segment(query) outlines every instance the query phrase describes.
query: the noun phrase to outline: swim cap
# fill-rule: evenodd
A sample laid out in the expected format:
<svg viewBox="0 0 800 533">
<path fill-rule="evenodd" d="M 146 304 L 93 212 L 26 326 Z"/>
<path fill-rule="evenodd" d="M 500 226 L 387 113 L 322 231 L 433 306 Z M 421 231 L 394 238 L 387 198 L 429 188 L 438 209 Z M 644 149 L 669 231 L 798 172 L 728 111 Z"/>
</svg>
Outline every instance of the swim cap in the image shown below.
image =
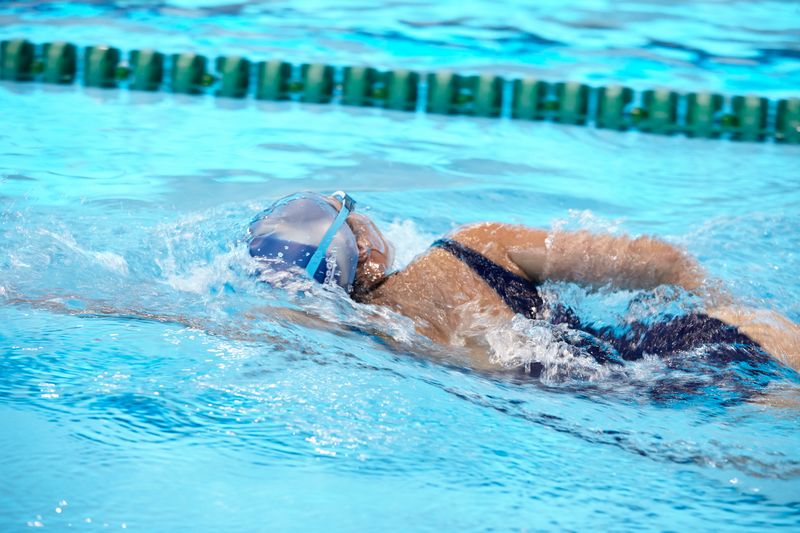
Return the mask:
<svg viewBox="0 0 800 533">
<path fill-rule="evenodd" d="M 355 202 L 343 192 L 337 192 L 342 201 L 342 208 L 338 211 L 318 193 L 304 192 L 282 198 L 257 216 L 249 226 L 249 252 L 251 256 L 266 259 L 265 263 L 271 268 L 283 270 L 295 267 L 303 269 L 314 279 L 321 283 L 335 283 L 349 292 L 352 288 L 358 260 L 358 250 L 355 237 L 349 226 L 344 223 L 347 216 L 354 208 Z"/>
</svg>

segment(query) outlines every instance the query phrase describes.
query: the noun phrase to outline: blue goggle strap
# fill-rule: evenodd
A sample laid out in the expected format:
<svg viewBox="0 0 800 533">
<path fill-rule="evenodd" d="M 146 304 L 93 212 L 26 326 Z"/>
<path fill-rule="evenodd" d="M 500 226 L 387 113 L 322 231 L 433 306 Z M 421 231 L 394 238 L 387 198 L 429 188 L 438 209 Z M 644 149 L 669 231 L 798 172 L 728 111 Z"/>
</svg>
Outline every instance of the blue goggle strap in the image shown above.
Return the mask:
<svg viewBox="0 0 800 533">
<path fill-rule="evenodd" d="M 342 207 L 335 219 L 324 235 L 316 250 L 310 259 L 306 267 L 306 271 L 310 277 L 314 277 L 318 268 L 325 256 L 337 232 L 345 222 L 350 213 L 355 209 L 356 202 L 348 195 L 342 191 L 338 191 L 332 195 L 338 197 L 342 203 Z"/>
</svg>

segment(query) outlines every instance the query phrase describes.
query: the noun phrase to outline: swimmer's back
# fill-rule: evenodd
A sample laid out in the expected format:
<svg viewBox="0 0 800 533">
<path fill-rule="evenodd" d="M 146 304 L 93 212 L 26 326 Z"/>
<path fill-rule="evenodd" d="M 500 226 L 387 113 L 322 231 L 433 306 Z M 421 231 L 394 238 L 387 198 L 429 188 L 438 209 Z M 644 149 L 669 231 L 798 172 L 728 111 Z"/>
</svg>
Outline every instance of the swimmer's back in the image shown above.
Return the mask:
<svg viewBox="0 0 800 533">
<path fill-rule="evenodd" d="M 448 239 L 477 253 L 512 275 L 528 280 L 534 286 L 543 280 L 568 281 L 589 286 L 608 285 L 621 288 L 649 290 L 664 284 L 677 285 L 690 292 L 701 288 L 705 275 L 693 259 L 682 251 L 660 240 L 648 237 L 630 238 L 624 236 L 594 235 L 584 231 L 549 233 L 542 230 L 507 224 L 488 222 L 463 227 L 450 234 Z M 487 314 L 499 320 L 509 320 L 518 310 L 510 307 L 500 291 L 450 250 L 435 246 L 417 258 L 405 269 L 392 275 L 362 300 L 388 306 L 413 319 L 419 331 L 437 342 L 447 344 L 462 336 L 458 332 L 482 322 L 488 325 Z M 706 315 L 696 315 L 686 323 L 659 326 L 661 334 L 698 340 L 707 331 L 727 332 L 731 328 L 767 353 L 797 369 L 800 364 L 800 328 L 785 319 L 777 325 L 757 322 L 738 308 L 731 310 L 710 307 Z M 695 328 L 696 334 L 686 337 L 685 327 Z M 471 323 L 466 316 L 471 312 L 479 316 Z M 647 335 L 647 339 L 657 339 L 659 334 L 654 331 Z"/>
</svg>

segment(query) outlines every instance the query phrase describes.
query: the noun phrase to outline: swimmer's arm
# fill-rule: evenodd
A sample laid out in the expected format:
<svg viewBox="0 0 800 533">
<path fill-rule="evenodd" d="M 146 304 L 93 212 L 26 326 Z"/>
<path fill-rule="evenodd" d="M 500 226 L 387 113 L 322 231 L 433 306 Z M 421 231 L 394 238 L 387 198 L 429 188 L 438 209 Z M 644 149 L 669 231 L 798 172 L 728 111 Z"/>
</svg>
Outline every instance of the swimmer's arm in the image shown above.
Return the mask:
<svg viewBox="0 0 800 533">
<path fill-rule="evenodd" d="M 347 218 L 347 222 L 355 236 L 359 254 L 358 259 L 354 290 L 356 294 L 367 291 L 386 276 L 391 267 L 394 260 L 394 248 L 384 237 L 375 224 L 367 217 L 354 212 Z"/>
<path fill-rule="evenodd" d="M 741 305 L 730 304 L 709 307 L 706 311 L 708 315 L 735 327 L 754 341 L 768 353 L 781 362 L 799 372 L 800 372 L 800 325 L 796 324 L 787 318 L 774 311 L 752 309 Z"/>
<path fill-rule="evenodd" d="M 264 333 L 252 334 L 238 327 L 227 327 L 197 318 L 180 315 L 118 307 L 111 303 L 103 301 L 87 301 L 76 295 L 64 295 L 36 298 L 26 298 L 16 294 L 1 301 L 8 304 L 45 310 L 49 312 L 87 318 L 103 317 L 131 319 L 170 324 L 180 325 L 206 332 L 211 335 L 219 335 L 230 339 L 250 341 L 266 341 L 278 345 L 286 344 L 283 338 Z M 314 314 L 296 309 L 262 306 L 243 313 L 241 318 L 245 320 L 259 320 L 270 319 L 276 322 L 292 323 L 337 334 L 346 333 L 348 329 Z M 397 343 L 391 338 L 385 337 L 381 329 L 366 327 L 349 329 L 381 337 L 388 344 Z M 67 301 L 82 302 L 80 306 L 68 305 L 63 302 Z"/>
<path fill-rule="evenodd" d="M 724 289 L 709 282 L 703 270 L 692 257 L 682 250 L 663 241 L 648 237 L 631 238 L 606 235 L 593 235 L 587 232 L 564 232 L 548 235 L 542 231 L 532 230 L 526 237 L 527 246 L 509 248 L 508 256 L 533 281 L 553 280 L 568 281 L 591 286 L 611 285 L 628 289 L 651 289 L 664 284 L 679 286 L 704 298 L 707 314 L 737 328 L 779 361 L 800 372 L 800 326 L 776 312 L 752 309 L 737 303 Z"/>
<path fill-rule="evenodd" d="M 651 289 L 664 284 L 679 286 L 690 292 L 702 292 L 706 276 L 702 269 L 692 257 L 682 250 L 659 239 L 648 237 L 630 238 L 626 236 L 597 235 L 584 231 L 555 233 L 543 238 L 539 230 L 529 241 L 532 245 L 510 247 L 508 256 L 531 280 L 539 282 L 546 280 L 567 281 L 593 287 L 608 285 L 625 289 Z"/>
</svg>

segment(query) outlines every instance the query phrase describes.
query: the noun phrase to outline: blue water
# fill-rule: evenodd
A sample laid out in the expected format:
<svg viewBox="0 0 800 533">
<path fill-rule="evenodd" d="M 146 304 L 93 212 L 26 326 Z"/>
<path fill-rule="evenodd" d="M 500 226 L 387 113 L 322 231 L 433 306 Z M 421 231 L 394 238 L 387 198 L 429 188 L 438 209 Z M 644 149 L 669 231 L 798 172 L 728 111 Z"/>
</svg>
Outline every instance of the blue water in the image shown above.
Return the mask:
<svg viewBox="0 0 800 533">
<path fill-rule="evenodd" d="M 470 370 L 458 348 L 439 347 L 417 334 L 405 319 L 302 282 L 281 291 L 256 283 L 243 240 L 250 218 L 278 197 L 300 189 L 349 190 L 397 246 L 400 268 L 439 235 L 462 223 L 491 219 L 537 226 L 659 236 L 690 251 L 748 305 L 772 309 L 800 322 L 800 206 L 799 147 L 647 136 L 537 123 L 438 117 L 308 105 L 247 102 L 2 83 L 0 92 L 0 530 L 122 527 L 144 531 L 197 531 L 652 529 L 796 530 L 800 524 L 800 410 L 732 399 L 723 383 L 704 395 L 654 402 L 648 384 L 666 376 L 658 361 L 637 362 L 624 377 L 578 372 L 543 381 Z M 539 73 L 549 77 L 795 96 L 800 76 L 800 9 L 796 2 L 639 2 L 497 3 L 269 3 L 171 2 L 4 3 L 0 8 L 0 36 L 137 46 L 307 60 Z M 547 289 L 607 322 L 685 303 L 669 291 L 588 293 L 572 285 Z M 513 367 L 540 356 L 527 323 L 518 321 L 492 334 L 490 356 Z M 797 398 L 800 379 L 791 374 L 762 391 L 772 398 Z M 286 317 L 296 311 L 318 318 L 309 323 Z"/>
</svg>

